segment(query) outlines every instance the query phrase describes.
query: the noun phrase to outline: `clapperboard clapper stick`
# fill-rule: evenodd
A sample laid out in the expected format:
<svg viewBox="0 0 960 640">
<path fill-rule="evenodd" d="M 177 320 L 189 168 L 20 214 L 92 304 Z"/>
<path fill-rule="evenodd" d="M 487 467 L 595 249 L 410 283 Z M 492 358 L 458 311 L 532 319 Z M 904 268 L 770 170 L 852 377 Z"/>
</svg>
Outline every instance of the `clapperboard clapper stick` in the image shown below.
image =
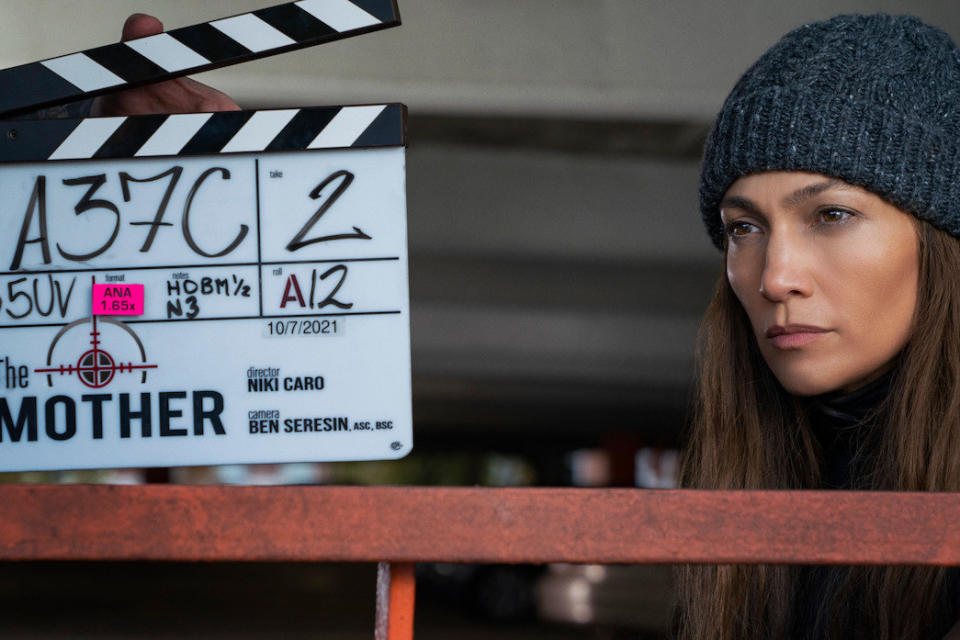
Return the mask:
<svg viewBox="0 0 960 640">
<path fill-rule="evenodd" d="M 409 309 L 405 182 L 406 108 L 401 104 L 368 104 L 201 113 L 0 121 L 0 437 L 0 471 L 391 459 L 406 456 L 412 448 Z M 399 25 L 398 7 L 390 0 L 304 0 L 0 71 L 0 118 Z"/>
<path fill-rule="evenodd" d="M 176 29 L 164 33 L 0 70 L 0 116 L 8 115 L 197 73 L 401 25 L 399 13 L 394 0 L 301 0 L 200 24 Z"/>
</svg>

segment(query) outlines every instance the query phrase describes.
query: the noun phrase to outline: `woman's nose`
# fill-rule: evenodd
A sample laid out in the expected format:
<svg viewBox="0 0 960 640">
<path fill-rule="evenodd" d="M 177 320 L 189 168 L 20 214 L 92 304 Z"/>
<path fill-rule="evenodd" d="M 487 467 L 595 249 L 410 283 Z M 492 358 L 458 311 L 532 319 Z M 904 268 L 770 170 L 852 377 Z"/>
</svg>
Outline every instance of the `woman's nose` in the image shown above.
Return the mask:
<svg viewBox="0 0 960 640">
<path fill-rule="evenodd" d="M 771 233 L 766 248 L 760 281 L 760 293 L 770 301 L 779 302 L 794 294 L 805 296 L 810 294 L 810 265 L 811 257 L 801 244 L 783 233 Z"/>
</svg>

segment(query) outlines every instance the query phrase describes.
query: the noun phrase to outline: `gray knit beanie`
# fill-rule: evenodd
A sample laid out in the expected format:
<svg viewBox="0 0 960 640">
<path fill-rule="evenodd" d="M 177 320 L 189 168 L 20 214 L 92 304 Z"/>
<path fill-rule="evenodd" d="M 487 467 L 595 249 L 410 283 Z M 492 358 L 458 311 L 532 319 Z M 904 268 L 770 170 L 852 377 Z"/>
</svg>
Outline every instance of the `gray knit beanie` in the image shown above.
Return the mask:
<svg viewBox="0 0 960 640">
<path fill-rule="evenodd" d="M 723 232 L 718 206 L 725 192 L 740 176 L 770 170 L 795 170 L 826 174 L 872 191 L 902 209 L 960 238 L 960 51 L 947 34 L 911 16 L 869 15 L 845 15 L 795 28 L 770 49 L 740 78 L 720 111 L 705 146 L 699 194 L 701 214 L 714 245 L 722 250 Z"/>
</svg>

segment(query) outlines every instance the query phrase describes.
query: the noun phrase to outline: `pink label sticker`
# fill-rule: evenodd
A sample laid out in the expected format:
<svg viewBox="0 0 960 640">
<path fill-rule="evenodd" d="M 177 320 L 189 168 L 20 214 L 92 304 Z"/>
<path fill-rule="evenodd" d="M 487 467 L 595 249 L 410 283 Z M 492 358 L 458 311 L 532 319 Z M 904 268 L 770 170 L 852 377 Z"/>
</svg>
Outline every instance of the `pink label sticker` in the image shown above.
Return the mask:
<svg viewBox="0 0 960 640">
<path fill-rule="evenodd" d="M 112 315 L 135 316 L 144 314 L 144 285 L 140 284 L 93 284 L 93 315 Z"/>
</svg>

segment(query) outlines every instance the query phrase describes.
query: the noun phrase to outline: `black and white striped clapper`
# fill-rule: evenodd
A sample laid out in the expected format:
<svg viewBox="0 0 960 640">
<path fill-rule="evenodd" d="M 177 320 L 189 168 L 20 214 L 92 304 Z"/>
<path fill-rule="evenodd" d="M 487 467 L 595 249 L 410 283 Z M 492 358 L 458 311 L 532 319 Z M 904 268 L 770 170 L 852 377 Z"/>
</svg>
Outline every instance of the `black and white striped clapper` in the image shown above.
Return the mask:
<svg viewBox="0 0 960 640">
<path fill-rule="evenodd" d="M 63 104 L 401 24 L 394 0 L 302 0 L 0 71 L 0 472 L 393 459 L 407 455 L 413 447 L 405 171 L 405 105 L 392 103 L 168 114 L 50 117 Z"/>
<path fill-rule="evenodd" d="M 180 114 L 163 114 L 75 119 L 65 118 L 0 122 L 0 163 L 173 156 L 196 156 L 238 153 L 405 146 L 405 107 L 400 104 L 365 105 Z"/>
<path fill-rule="evenodd" d="M 170 79 L 400 25 L 400 17 L 394 0 L 301 0 L 121 43 L 113 44 L 0 71 L 0 117 Z M 98 158 L 114 158 L 388 146 L 405 145 L 405 107 L 395 104 L 103 118 L 0 121 L 0 162 L 28 162 Z"/>
<path fill-rule="evenodd" d="M 300 0 L 205 23 L 172 30 L 164 33 L 57 57 L 0 71 L 0 115 L 43 107 L 204 71 L 400 25 L 399 13 L 393 0 Z"/>
<path fill-rule="evenodd" d="M 0 117 L 157 82 L 399 25 L 399 14 L 394 0 L 300 0 L 251 12 L 0 71 Z M 212 113 L 76 119 L 65 118 L 0 122 L 0 162 L 34 162 L 38 161 L 210 154 L 336 148 L 394 146 L 405 144 L 405 108 L 398 104 L 369 105 Z"/>
</svg>

